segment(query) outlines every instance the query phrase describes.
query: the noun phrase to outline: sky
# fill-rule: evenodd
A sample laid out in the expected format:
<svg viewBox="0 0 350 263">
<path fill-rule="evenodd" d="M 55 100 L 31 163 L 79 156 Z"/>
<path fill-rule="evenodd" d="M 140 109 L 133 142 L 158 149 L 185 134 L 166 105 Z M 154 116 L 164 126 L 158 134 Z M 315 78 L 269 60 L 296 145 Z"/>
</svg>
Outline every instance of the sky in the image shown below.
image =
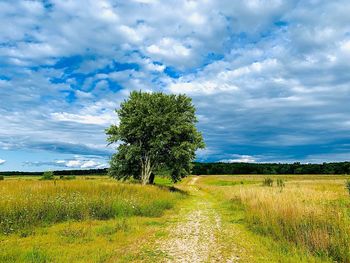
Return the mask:
<svg viewBox="0 0 350 263">
<path fill-rule="evenodd" d="M 131 0 L 125 1 L 103 0 L 72 0 L 12 1 L 0 0 L 0 170 L 38 171 L 54 169 L 82 169 L 107 167 L 109 158 L 115 150 L 114 146 L 107 146 L 104 130 L 111 124 L 118 124 L 118 119 L 114 111 L 132 90 L 184 93 L 192 98 L 197 111 L 198 120 L 197 127 L 203 134 L 207 148 L 197 152 L 197 161 L 256 162 L 295 162 L 314 163 L 350 160 L 350 0 L 323 1 L 315 0 L 292 1 L 284 0 L 249 0 L 245 1 L 225 0 Z"/>
</svg>

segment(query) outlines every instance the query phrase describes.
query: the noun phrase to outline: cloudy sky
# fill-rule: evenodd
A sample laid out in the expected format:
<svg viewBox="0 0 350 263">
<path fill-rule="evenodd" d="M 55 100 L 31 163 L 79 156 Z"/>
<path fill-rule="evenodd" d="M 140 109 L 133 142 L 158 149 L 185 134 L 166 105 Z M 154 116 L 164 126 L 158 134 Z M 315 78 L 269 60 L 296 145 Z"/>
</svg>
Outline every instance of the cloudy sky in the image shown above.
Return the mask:
<svg viewBox="0 0 350 263">
<path fill-rule="evenodd" d="M 104 129 L 117 121 L 114 111 L 132 90 L 161 91 L 168 93 L 185 93 L 192 97 L 198 113 L 198 127 L 203 133 L 208 148 L 198 153 L 198 161 L 295 162 L 317 162 L 350 160 L 350 0 L 323 1 L 315 0 L 292 1 L 272 0 L 250 0 L 244 1 L 218 0 L 133 0 L 125 1 L 103 0 L 70 0 L 14 1 L 0 0 L 0 170 L 34 170 L 105 167 L 114 148 L 106 146 Z"/>
</svg>

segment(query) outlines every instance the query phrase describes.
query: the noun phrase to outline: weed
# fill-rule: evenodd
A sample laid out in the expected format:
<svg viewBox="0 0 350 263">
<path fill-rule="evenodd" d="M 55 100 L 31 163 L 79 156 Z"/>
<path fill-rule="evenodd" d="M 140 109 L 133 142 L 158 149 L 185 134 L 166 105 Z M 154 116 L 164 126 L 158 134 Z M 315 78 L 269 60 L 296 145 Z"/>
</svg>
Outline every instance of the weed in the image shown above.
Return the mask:
<svg viewBox="0 0 350 263">
<path fill-rule="evenodd" d="M 25 256 L 25 261 L 35 263 L 45 263 L 50 261 L 49 258 L 45 252 L 35 247 L 34 246 Z"/>
<path fill-rule="evenodd" d="M 280 188 L 280 192 L 282 192 L 283 188 L 285 187 L 285 183 L 283 179 L 279 178 L 278 178 L 276 182 L 277 182 L 277 186 Z"/>
<path fill-rule="evenodd" d="M 347 180 L 345 184 L 345 186 L 349 193 L 350 195 L 350 180 Z"/>
<path fill-rule="evenodd" d="M 122 219 L 116 219 L 116 221 L 114 224 L 110 225 L 104 225 L 98 228 L 97 228 L 96 232 L 98 235 L 109 236 L 114 234 L 118 232 L 128 232 L 130 229 L 130 227 L 125 218 L 120 218 Z"/>
<path fill-rule="evenodd" d="M 272 179 L 268 177 L 269 178 L 265 178 L 263 182 L 263 186 L 265 186 L 272 187 L 273 185 L 273 181 L 274 183 L 273 179 Z"/>
</svg>

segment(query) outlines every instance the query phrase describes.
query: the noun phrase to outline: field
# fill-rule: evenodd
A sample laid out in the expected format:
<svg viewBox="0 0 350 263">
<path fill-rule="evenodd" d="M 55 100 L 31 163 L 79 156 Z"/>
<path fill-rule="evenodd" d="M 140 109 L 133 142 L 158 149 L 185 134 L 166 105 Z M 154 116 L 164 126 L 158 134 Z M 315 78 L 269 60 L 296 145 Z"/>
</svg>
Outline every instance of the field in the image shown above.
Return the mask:
<svg viewBox="0 0 350 263">
<path fill-rule="evenodd" d="M 142 186 L 131 183 L 121 183 L 104 176 L 75 177 L 70 180 L 53 180 L 43 181 L 36 177 L 6 177 L 0 184 L 0 262 L 350 262 L 350 195 L 344 184 L 350 177 L 342 176 L 304 175 L 280 176 L 237 175 L 233 176 L 192 176 L 173 186 L 167 178 L 156 178 L 156 186 Z M 271 187 L 266 181 L 267 177 L 273 180 Z"/>
</svg>

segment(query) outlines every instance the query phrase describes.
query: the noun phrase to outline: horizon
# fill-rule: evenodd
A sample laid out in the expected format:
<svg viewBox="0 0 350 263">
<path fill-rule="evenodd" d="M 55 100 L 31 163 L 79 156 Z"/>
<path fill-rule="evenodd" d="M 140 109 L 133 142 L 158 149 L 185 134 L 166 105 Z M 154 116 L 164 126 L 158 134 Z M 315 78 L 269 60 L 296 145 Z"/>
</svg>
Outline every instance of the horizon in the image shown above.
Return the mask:
<svg viewBox="0 0 350 263">
<path fill-rule="evenodd" d="M 294 164 L 305 165 L 317 165 L 332 164 L 349 163 L 350 161 L 334 162 L 313 163 L 291 162 L 287 163 L 275 162 L 235 162 L 237 161 L 231 162 L 224 162 L 220 161 L 214 162 L 201 162 L 195 161 L 192 163 L 205 164 L 245 164 L 252 165 L 250 164 L 265 165 L 273 165 L 271 164 L 280 165 L 290 165 Z M 17 172 L 22 173 L 43 173 L 49 171 L 55 172 L 68 171 L 82 171 L 103 170 L 107 170 L 111 167 L 97 168 L 79 168 L 75 169 L 67 168 L 62 169 L 57 168 L 59 169 L 39 170 L 14 170 L 0 171 L 0 173 L 13 173 Z M 326 175 L 328 174 L 323 174 Z"/>
<path fill-rule="evenodd" d="M 49 1 L 17 1 L 0 3 L 0 21 L 3 26 L 0 35 L 0 115 L 0 171 L 33 171 L 89 169 L 107 168 L 110 156 L 115 152 L 114 146 L 107 146 L 105 128 L 119 122 L 114 111 L 132 90 L 184 94 L 192 98 L 197 111 L 199 131 L 203 133 L 207 148 L 198 151 L 196 162 L 287 163 L 308 163 L 341 162 L 350 161 L 350 34 L 350 1 L 268 1 L 249 1 L 242 3 L 227 1 L 207 1 L 203 3 L 191 1 L 180 1 L 135 0 L 124 3 L 110 0 L 98 1 Z"/>
</svg>

